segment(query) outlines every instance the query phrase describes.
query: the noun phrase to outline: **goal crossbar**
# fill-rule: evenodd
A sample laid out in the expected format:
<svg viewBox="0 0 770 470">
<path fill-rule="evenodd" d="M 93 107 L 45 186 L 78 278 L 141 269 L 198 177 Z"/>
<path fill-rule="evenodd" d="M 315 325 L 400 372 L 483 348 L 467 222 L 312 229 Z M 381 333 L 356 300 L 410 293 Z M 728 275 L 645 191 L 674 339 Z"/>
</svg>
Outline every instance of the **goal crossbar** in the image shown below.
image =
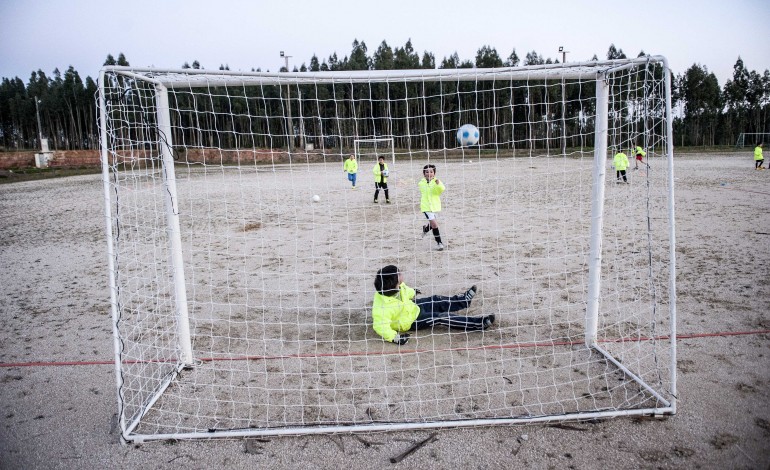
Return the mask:
<svg viewBox="0 0 770 470">
<path fill-rule="evenodd" d="M 197 69 L 165 69 L 119 66 L 108 66 L 103 69 L 105 73 L 114 73 L 162 85 L 171 88 L 191 88 L 215 86 L 240 85 L 336 84 L 367 83 L 378 81 L 384 83 L 408 83 L 430 81 L 451 81 L 456 82 L 479 81 L 572 79 L 584 79 L 629 68 L 659 63 L 668 69 L 667 60 L 661 56 L 646 56 L 628 60 L 593 61 L 558 64 L 534 65 L 500 68 L 393 70 L 342 71 L 318 72 L 282 72 L 276 73 L 266 72 L 212 71 Z"/>
</svg>

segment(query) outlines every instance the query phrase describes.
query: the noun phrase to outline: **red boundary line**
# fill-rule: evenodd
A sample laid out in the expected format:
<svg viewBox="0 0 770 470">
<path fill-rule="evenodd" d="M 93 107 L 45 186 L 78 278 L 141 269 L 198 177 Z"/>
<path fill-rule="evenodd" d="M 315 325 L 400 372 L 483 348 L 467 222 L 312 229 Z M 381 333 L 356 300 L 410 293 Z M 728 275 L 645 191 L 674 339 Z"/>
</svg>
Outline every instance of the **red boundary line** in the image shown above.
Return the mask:
<svg viewBox="0 0 770 470">
<path fill-rule="evenodd" d="M 303 354 L 272 356 L 244 356 L 225 358 L 212 357 L 198 359 L 204 362 L 223 361 L 264 360 L 331 357 L 380 356 L 410 354 L 441 351 L 460 351 L 510 349 L 521 349 L 535 347 L 571 346 L 585 343 L 581 341 L 567 341 L 565 342 L 552 342 L 494 345 L 473 347 L 451 348 L 432 350 L 424 349 L 420 350 L 400 351 L 332 353 L 320 354 Z M 76 361 L 40 362 L 0 363 L 0 368 L 27 367 L 76 366 L 108 365 L 115 364 L 114 360 L 108 361 Z M 706 333 L 677 335 L 677 340 L 724 336 L 736 336 L 766 334 L 770 334 L 770 330 Z M 638 342 L 670 339 L 669 334 L 653 337 L 621 338 L 600 340 L 599 343 L 611 343 Z M 159 359 L 146 361 L 130 360 L 122 362 L 126 364 L 149 363 L 176 363 L 177 359 Z"/>
</svg>

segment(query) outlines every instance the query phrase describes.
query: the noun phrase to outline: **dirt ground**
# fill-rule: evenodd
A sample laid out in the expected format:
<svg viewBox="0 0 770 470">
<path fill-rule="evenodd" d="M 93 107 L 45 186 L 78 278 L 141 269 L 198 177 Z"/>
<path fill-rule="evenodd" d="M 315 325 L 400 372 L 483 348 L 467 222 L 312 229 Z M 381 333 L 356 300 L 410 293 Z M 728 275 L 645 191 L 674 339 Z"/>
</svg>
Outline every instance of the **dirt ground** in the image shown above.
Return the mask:
<svg viewBox="0 0 770 470">
<path fill-rule="evenodd" d="M 593 422 L 362 434 L 156 442 L 132 445 L 120 445 L 116 423 L 117 403 L 105 247 L 101 176 L 92 175 L 0 185 L 0 391 L 0 468 L 202 468 L 206 467 L 339 468 L 380 468 L 384 466 L 430 468 L 769 468 L 770 458 L 770 290 L 766 285 L 770 272 L 770 171 L 754 171 L 751 154 L 693 154 L 675 158 L 676 191 L 678 376 L 678 414 L 665 419 L 621 418 Z M 438 288 L 460 287 L 466 273 L 452 271 Z M 432 435 L 432 439 L 394 465 L 390 461 Z M 457 247 L 468 245 L 458 236 L 452 242 Z M 368 336 L 365 344 L 381 346 Z M 409 259 L 409 253 L 400 253 L 398 259 Z"/>
</svg>

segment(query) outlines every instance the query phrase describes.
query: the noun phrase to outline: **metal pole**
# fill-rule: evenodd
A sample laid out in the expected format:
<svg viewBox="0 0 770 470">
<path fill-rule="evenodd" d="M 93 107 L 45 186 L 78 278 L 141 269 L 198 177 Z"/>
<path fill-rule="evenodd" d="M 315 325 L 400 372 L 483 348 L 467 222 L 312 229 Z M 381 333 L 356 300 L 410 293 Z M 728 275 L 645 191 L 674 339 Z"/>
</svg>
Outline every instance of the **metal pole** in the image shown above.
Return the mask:
<svg viewBox="0 0 770 470">
<path fill-rule="evenodd" d="M 170 248 L 175 297 L 175 306 L 177 322 L 177 337 L 180 356 L 179 360 L 182 366 L 193 366 L 193 362 L 187 298 L 186 292 L 178 202 L 178 198 L 172 149 L 172 140 L 167 87 L 156 85 L 158 129 L 161 141 L 159 145 L 161 151 L 163 166 L 163 177 L 166 190 L 164 196 L 167 215 L 167 229 Z"/>
<path fill-rule="evenodd" d="M 291 98 L 290 89 L 291 85 L 287 84 L 287 108 L 288 130 L 288 145 L 289 151 L 294 150 L 294 141 L 293 124 L 291 108 Z M 289 72 L 289 58 L 293 56 L 284 55 L 284 51 L 281 51 L 280 54 L 285 60 L 285 66 L 286 72 Z"/>
<path fill-rule="evenodd" d="M 42 142 L 43 138 L 42 129 L 39 110 L 39 105 L 40 101 L 37 96 L 36 98 L 35 96 L 36 112 L 37 122 L 39 134 L 39 139 L 41 147 L 41 150 L 46 150 L 42 148 Z"/>
<path fill-rule="evenodd" d="M 665 77 L 666 123 L 666 155 L 668 167 L 668 184 L 669 192 L 668 196 L 669 238 L 669 255 L 670 259 L 669 274 L 669 293 L 671 360 L 670 366 L 671 378 L 672 411 L 676 414 L 677 404 L 677 350 L 676 346 L 677 334 L 676 321 L 677 317 L 676 268 L 676 245 L 675 210 L 673 156 L 674 153 L 671 85 L 671 72 L 667 60 L 663 59 L 663 65 Z"/>
<path fill-rule="evenodd" d="M 561 85 L 561 108 L 562 113 L 561 117 L 562 125 L 562 155 L 566 157 L 567 130 L 566 127 L 566 102 L 567 98 L 565 94 L 566 93 L 565 80 L 562 76 Z"/>
<path fill-rule="evenodd" d="M 605 74 L 600 74 L 596 81 L 596 119 L 592 198 L 590 238 L 588 284 L 588 292 L 586 318 L 585 343 L 587 347 L 592 347 L 596 344 L 601 286 L 602 239 L 603 221 L 603 214 L 608 135 L 608 116 L 609 86 L 605 80 Z"/>
<path fill-rule="evenodd" d="M 116 274 L 115 245 L 112 220 L 112 205 L 110 175 L 110 166 L 107 133 L 107 112 L 105 96 L 105 72 L 101 71 L 98 80 L 99 127 L 100 141 L 100 156 L 102 171 L 103 194 L 107 244 L 107 259 L 111 317 L 112 315 L 113 345 L 117 391 L 117 403 L 119 404 L 118 425 L 121 432 L 121 438 L 125 441 L 126 418 L 123 406 L 124 400 L 122 356 L 122 341 L 120 337 L 120 327 L 121 323 L 120 312 L 118 308 L 118 294 Z"/>
</svg>

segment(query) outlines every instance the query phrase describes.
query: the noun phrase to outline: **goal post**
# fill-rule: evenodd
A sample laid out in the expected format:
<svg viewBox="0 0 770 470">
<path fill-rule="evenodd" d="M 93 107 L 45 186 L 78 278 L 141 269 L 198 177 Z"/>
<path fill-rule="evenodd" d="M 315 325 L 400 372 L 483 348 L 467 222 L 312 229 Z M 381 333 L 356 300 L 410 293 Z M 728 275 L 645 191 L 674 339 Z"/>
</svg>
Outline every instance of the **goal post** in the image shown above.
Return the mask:
<svg viewBox="0 0 770 470">
<path fill-rule="evenodd" d="M 383 157 L 394 165 L 396 161 L 394 142 L 394 138 L 364 138 L 364 139 L 354 139 L 354 153 L 357 159 L 366 162 L 377 162 L 379 157 Z"/>
<path fill-rule="evenodd" d="M 676 284 L 673 155 L 670 71 L 664 57 L 650 56 L 633 59 L 505 68 L 275 73 L 107 67 L 100 73 L 98 99 L 110 294 L 121 439 L 129 441 L 369 431 L 517 424 L 637 415 L 667 415 L 676 413 Z M 371 326 L 375 272 L 385 265 L 395 265 L 421 297 L 461 294 L 472 285 L 479 287 L 466 315 L 496 317 L 493 326 L 481 332 L 438 328 L 414 330 L 407 345 L 384 342 Z M 398 154 L 399 179 L 390 181 L 390 204 L 373 204 L 369 191 L 352 191 L 339 165 L 352 149 L 364 162 L 382 155 L 392 163 Z M 433 164 L 445 188 L 438 220 L 446 250 L 434 252 L 434 235 L 423 237 L 419 184 L 425 164 Z M 653 165 L 619 174 L 612 157 L 640 145 Z M 474 124 L 480 134 L 477 146 L 461 147 L 455 135 L 462 124 Z"/>
</svg>

